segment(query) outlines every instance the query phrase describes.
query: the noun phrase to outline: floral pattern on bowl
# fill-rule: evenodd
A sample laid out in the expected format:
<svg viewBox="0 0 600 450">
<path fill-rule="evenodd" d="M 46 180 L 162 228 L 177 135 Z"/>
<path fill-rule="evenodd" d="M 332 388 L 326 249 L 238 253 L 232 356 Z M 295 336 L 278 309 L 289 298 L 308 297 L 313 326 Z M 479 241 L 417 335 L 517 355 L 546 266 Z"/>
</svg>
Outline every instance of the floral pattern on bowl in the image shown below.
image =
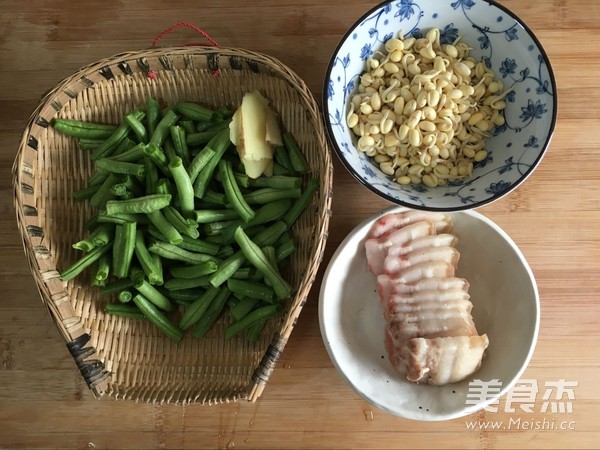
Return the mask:
<svg viewBox="0 0 600 450">
<path fill-rule="evenodd" d="M 326 75 L 323 101 L 329 136 L 340 158 L 348 170 L 363 184 L 380 195 L 395 203 L 419 209 L 440 210 L 460 210 L 478 207 L 504 196 L 527 178 L 540 161 L 550 142 L 556 121 L 557 109 L 556 85 L 553 73 L 545 52 L 531 31 L 513 13 L 491 0 L 397 0 L 380 4 L 367 13 L 347 32 L 334 53 Z M 346 124 L 349 101 L 356 90 L 360 75 L 364 72 L 367 58 L 377 50 L 382 51 L 385 41 L 399 33 L 421 37 L 432 27 L 440 28 L 442 43 L 451 43 L 459 36 L 473 48 L 471 55 L 478 59 L 483 59 L 507 88 L 512 87 L 512 91 L 506 97 L 505 124 L 494 129 L 486 145 L 488 157 L 475 165 L 473 176 L 433 188 L 422 185 L 401 186 L 385 175 L 369 157 L 357 151 L 355 146 L 357 139 Z"/>
</svg>

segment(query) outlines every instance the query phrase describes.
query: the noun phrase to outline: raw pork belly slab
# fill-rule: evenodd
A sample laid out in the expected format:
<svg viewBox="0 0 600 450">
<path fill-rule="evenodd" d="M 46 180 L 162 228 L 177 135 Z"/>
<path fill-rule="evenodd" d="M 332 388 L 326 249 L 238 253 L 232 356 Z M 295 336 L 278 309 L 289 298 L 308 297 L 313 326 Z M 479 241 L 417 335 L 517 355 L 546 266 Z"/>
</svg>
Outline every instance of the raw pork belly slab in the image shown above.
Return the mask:
<svg viewBox="0 0 600 450">
<path fill-rule="evenodd" d="M 451 217 L 443 213 L 431 213 L 420 211 L 408 211 L 383 216 L 376 221 L 369 233 L 365 246 L 369 270 L 377 277 L 377 291 L 386 321 L 385 338 L 386 349 L 392 365 L 411 382 L 425 382 L 436 385 L 458 382 L 471 376 L 480 368 L 481 362 L 489 343 L 487 335 L 479 335 L 471 315 L 472 305 L 468 291 L 470 286 L 467 280 L 454 276 L 461 255 L 455 247 L 459 239 L 450 233 L 452 229 Z"/>
</svg>

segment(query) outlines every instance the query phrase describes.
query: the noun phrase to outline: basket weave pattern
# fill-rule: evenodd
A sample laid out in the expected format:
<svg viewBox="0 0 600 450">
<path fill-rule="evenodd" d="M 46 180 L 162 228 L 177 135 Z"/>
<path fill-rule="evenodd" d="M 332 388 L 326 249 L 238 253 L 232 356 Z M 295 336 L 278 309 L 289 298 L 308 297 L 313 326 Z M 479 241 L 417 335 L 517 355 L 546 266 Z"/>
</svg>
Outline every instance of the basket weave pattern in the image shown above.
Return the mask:
<svg viewBox="0 0 600 450">
<path fill-rule="evenodd" d="M 259 397 L 287 341 L 305 302 L 322 258 L 331 210 L 332 163 L 317 104 L 303 82 L 280 62 L 262 54 L 231 48 L 167 48 L 122 54 L 86 67 L 62 82 L 46 95 L 32 116 L 23 136 L 13 169 L 16 213 L 27 256 L 38 288 L 86 382 L 95 395 L 155 402 L 192 402 L 211 403 L 246 399 L 253 401 Z M 93 213 L 86 202 L 76 202 L 71 197 L 72 192 L 85 187 L 93 168 L 89 154 L 78 149 L 75 140 L 54 132 L 49 123 L 56 117 L 118 124 L 126 112 L 145 105 L 150 96 L 166 106 L 181 101 L 198 101 L 209 106 L 239 105 L 244 94 L 258 88 L 270 101 L 286 129 L 296 137 L 311 167 L 309 177 L 318 176 L 320 188 L 292 231 L 297 248 L 283 274 L 298 289 L 282 315 L 269 321 L 257 343 L 249 343 L 242 337 L 226 341 L 222 338 L 229 318 L 223 317 L 203 340 L 187 336 L 178 344 L 173 343 L 150 323 L 108 315 L 102 311 L 108 300 L 89 286 L 89 278 L 82 276 L 64 284 L 57 276 L 81 255 L 70 245 L 84 236 L 83 224 Z"/>
</svg>

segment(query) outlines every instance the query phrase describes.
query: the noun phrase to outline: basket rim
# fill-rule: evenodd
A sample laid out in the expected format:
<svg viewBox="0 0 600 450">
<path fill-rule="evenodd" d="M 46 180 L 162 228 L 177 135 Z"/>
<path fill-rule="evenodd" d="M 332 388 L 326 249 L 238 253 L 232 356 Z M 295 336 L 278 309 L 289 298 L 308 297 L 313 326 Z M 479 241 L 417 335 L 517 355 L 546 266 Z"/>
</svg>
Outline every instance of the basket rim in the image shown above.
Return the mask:
<svg viewBox="0 0 600 450">
<path fill-rule="evenodd" d="M 34 180 L 33 167 L 27 169 L 23 164 L 26 152 L 37 151 L 37 137 L 50 123 L 43 115 L 55 115 L 72 99 L 98 82 L 104 82 L 114 77 L 110 68 L 116 66 L 126 74 L 145 72 L 141 60 L 173 56 L 207 56 L 215 53 L 221 56 L 240 56 L 247 64 L 258 63 L 269 69 L 269 73 L 264 73 L 284 80 L 299 94 L 309 117 L 309 122 L 323 154 L 321 158 L 324 166 L 320 168 L 320 195 L 317 199 L 321 214 L 315 224 L 316 234 L 310 253 L 311 257 L 309 266 L 300 282 L 284 324 L 279 327 L 256 370 L 248 389 L 244 395 L 226 398 L 221 401 L 235 401 L 243 398 L 253 402 L 260 396 L 293 329 L 313 284 L 324 253 L 331 213 L 333 172 L 332 154 L 326 136 L 321 110 L 315 98 L 301 78 L 278 59 L 262 53 L 235 47 L 156 47 L 119 53 L 84 66 L 60 81 L 44 94 L 31 114 L 23 131 L 12 169 L 15 213 L 26 257 L 41 297 L 83 376 L 94 395 L 100 397 L 108 393 L 109 374 L 104 368 L 103 360 L 94 359 L 95 348 L 86 346 L 90 338 L 70 303 L 65 287 L 59 279 L 56 267 L 48 263 L 49 250 L 43 246 L 43 229 L 35 207 L 25 201 L 27 196 L 35 199 L 34 188 L 26 182 Z M 130 61 L 137 61 L 139 67 L 129 73 L 125 68 Z M 151 69 L 156 72 L 171 69 L 161 60 L 162 65 Z M 59 102 L 60 96 L 68 102 Z"/>
</svg>

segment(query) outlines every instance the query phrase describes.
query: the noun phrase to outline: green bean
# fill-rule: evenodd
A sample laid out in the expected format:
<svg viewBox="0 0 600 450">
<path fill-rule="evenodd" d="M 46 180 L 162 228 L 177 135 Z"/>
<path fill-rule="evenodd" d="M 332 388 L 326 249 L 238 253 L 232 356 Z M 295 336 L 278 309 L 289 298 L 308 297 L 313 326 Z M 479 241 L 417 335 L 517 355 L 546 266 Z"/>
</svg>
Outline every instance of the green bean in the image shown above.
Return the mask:
<svg viewBox="0 0 600 450">
<path fill-rule="evenodd" d="M 96 161 L 96 166 L 102 169 L 112 173 L 140 176 L 143 176 L 145 173 L 145 168 L 143 164 L 132 163 L 128 162 L 119 161 L 112 159 L 106 158 L 102 158 Z"/>
<path fill-rule="evenodd" d="M 67 119 L 54 119 L 51 126 L 63 134 L 73 137 L 87 139 L 108 139 L 118 127 L 111 125 L 99 124 Z"/>
<path fill-rule="evenodd" d="M 256 211 L 255 217 L 247 223 L 245 224 L 240 221 L 238 221 L 227 229 L 223 231 L 224 240 L 228 241 L 232 240 L 236 228 L 240 226 L 248 232 L 250 228 L 277 220 L 280 217 L 290 208 L 292 202 L 288 199 L 281 199 L 264 205 Z"/>
<path fill-rule="evenodd" d="M 155 186 L 155 193 L 158 194 L 167 194 L 172 195 L 169 179 L 165 178 L 160 178 L 156 181 Z"/>
<path fill-rule="evenodd" d="M 275 258 L 277 262 L 282 262 L 293 253 L 295 252 L 296 248 L 293 240 L 289 239 L 276 248 L 275 254 Z"/>
<path fill-rule="evenodd" d="M 213 236 L 221 234 L 224 230 L 231 226 L 231 225 L 237 223 L 234 221 L 225 221 L 221 222 L 212 222 L 204 226 L 204 231 L 207 236 Z"/>
<path fill-rule="evenodd" d="M 264 301 L 272 303 L 274 294 L 273 289 L 263 284 L 230 278 L 227 282 L 228 289 L 234 294 L 238 294 L 242 296 Z"/>
<path fill-rule="evenodd" d="M 113 155 L 107 158 L 108 159 L 113 161 L 126 162 L 134 162 L 141 161 L 144 156 L 144 143 L 140 143 L 121 153 Z"/>
<path fill-rule="evenodd" d="M 92 151 L 91 156 L 92 160 L 97 160 L 103 157 L 109 156 L 124 139 L 126 139 L 127 135 L 129 131 L 129 126 L 126 121 L 123 121 L 119 127 L 115 129 L 111 136 L 106 139 L 103 144 L 98 147 Z M 133 113 L 134 117 L 139 119 L 143 116 L 143 112 L 138 110 Z"/>
<path fill-rule="evenodd" d="M 92 139 L 83 138 L 79 139 L 79 146 L 81 150 L 94 150 L 104 142 L 104 139 Z"/>
<path fill-rule="evenodd" d="M 108 176 L 109 176 L 109 172 L 96 168 L 94 172 L 91 176 L 88 182 L 88 185 L 92 186 L 97 185 L 99 186 L 103 184 Z"/>
<path fill-rule="evenodd" d="M 112 247 L 112 242 L 99 247 L 96 247 L 75 263 L 60 274 L 60 279 L 63 281 L 67 281 L 75 277 L 92 264 L 98 260 L 101 256 L 109 251 Z"/>
<path fill-rule="evenodd" d="M 212 122 L 208 121 L 197 121 L 196 126 L 196 133 L 206 131 L 214 125 Z"/>
<path fill-rule="evenodd" d="M 206 121 L 210 121 L 214 118 L 214 113 L 213 111 L 198 104 L 194 103 L 181 102 L 175 105 L 175 111 L 187 118 L 196 121 L 202 122 Z"/>
<path fill-rule="evenodd" d="M 232 246 L 230 245 L 223 245 L 219 250 L 219 251 L 215 256 L 220 259 L 227 258 L 233 255 L 235 252 Z"/>
<path fill-rule="evenodd" d="M 140 267 L 136 265 L 132 265 L 130 270 L 130 274 L 129 278 L 133 281 L 134 285 L 140 282 L 145 279 L 145 275 L 144 271 Z"/>
<path fill-rule="evenodd" d="M 126 186 L 129 191 L 131 191 L 134 196 L 138 197 L 144 195 L 144 190 L 141 185 L 137 178 L 132 176 L 126 176 L 123 184 Z"/>
<path fill-rule="evenodd" d="M 194 239 L 199 238 L 198 224 L 190 219 L 186 219 L 179 213 L 177 209 L 171 206 L 168 206 L 162 210 L 163 213 L 167 221 L 177 229 L 180 233 L 185 234 Z"/>
<path fill-rule="evenodd" d="M 208 188 L 208 185 L 211 180 L 215 170 L 218 164 L 230 145 L 229 130 L 227 129 L 220 132 L 210 141 L 208 145 L 215 153 L 214 155 L 201 170 L 194 183 L 194 192 L 196 197 L 203 198 Z"/>
<path fill-rule="evenodd" d="M 203 337 L 209 330 L 218 317 L 219 317 L 225 306 L 230 293 L 226 288 L 221 288 L 215 299 L 211 303 L 207 310 L 196 324 L 194 328 L 193 335 L 196 337 Z"/>
<path fill-rule="evenodd" d="M 112 261 L 113 273 L 117 278 L 124 278 L 128 276 L 135 247 L 136 231 L 136 222 L 126 222 L 126 223 L 115 225 L 115 233 L 113 249 L 113 257 Z"/>
<path fill-rule="evenodd" d="M 249 279 L 255 270 L 253 267 L 245 267 L 239 269 L 233 274 L 231 278 L 238 279 L 243 279 L 241 280 Z"/>
<path fill-rule="evenodd" d="M 192 134 L 197 132 L 196 128 L 193 121 L 191 120 L 183 120 L 179 122 L 182 128 L 185 130 L 186 134 Z"/>
<path fill-rule="evenodd" d="M 157 307 L 165 311 L 172 311 L 174 308 L 169 299 L 153 286 L 148 283 L 144 278 L 142 278 L 134 282 L 134 287 L 139 293 L 145 297 L 150 301 Z"/>
<path fill-rule="evenodd" d="M 107 279 L 110 272 L 110 258 L 107 252 L 106 254 L 102 255 L 98 261 L 96 272 L 94 278 L 97 280 L 103 281 Z"/>
<path fill-rule="evenodd" d="M 104 224 L 98 227 L 91 235 L 84 239 L 77 242 L 72 245 L 73 248 L 86 252 L 91 252 L 95 247 L 103 246 L 110 242 L 113 238 L 114 234 L 114 227 L 109 224 Z"/>
<path fill-rule="evenodd" d="M 136 295 L 133 299 L 133 301 L 147 318 L 153 322 L 158 327 L 171 339 L 176 342 L 179 342 L 183 336 L 182 330 L 171 323 L 165 315 L 155 307 L 151 301 L 142 295 Z"/>
<path fill-rule="evenodd" d="M 288 172 L 295 173 L 294 169 L 291 162 L 290 157 L 285 147 L 279 146 L 274 149 L 274 157 L 275 161 L 287 170 Z"/>
<path fill-rule="evenodd" d="M 239 217 L 238 213 L 234 210 L 227 209 L 225 210 L 203 209 L 205 210 L 198 210 L 194 211 L 194 215 L 196 223 L 205 224 L 216 222 L 227 221 L 235 219 Z"/>
<path fill-rule="evenodd" d="M 122 140 L 115 150 L 110 153 L 112 154 L 108 157 L 117 156 L 124 153 L 130 148 L 134 146 L 135 144 L 131 139 L 127 138 L 123 139 L 125 140 Z"/>
<path fill-rule="evenodd" d="M 132 319 L 141 320 L 146 320 L 146 316 L 141 312 L 137 306 L 129 304 L 110 303 L 105 306 L 104 312 L 110 314 Z"/>
<path fill-rule="evenodd" d="M 159 178 L 158 174 L 158 170 L 156 166 L 149 157 L 145 156 L 143 160 L 145 168 L 146 175 L 145 176 L 145 187 L 147 195 L 156 193 L 156 184 Z"/>
<path fill-rule="evenodd" d="M 118 183 L 114 185 L 113 185 L 111 189 L 111 192 L 113 196 L 118 197 L 125 199 L 133 198 L 131 193 L 127 188 L 124 183 Z"/>
<path fill-rule="evenodd" d="M 278 262 L 276 258 L 275 248 L 271 246 L 266 246 L 262 248 L 263 253 L 264 253 L 272 267 L 275 269 L 278 274 L 280 274 L 280 272 L 278 266 Z"/>
<path fill-rule="evenodd" d="M 292 207 L 285 214 L 282 219 L 286 224 L 289 230 L 296 221 L 304 210 L 309 204 L 315 191 L 316 191 L 318 184 L 317 178 L 312 178 L 308 183 L 307 187 L 302 193 L 300 197 Z"/>
<path fill-rule="evenodd" d="M 160 281 L 155 284 L 159 285 L 163 285 L 164 283 L 163 269 L 162 260 L 160 256 L 158 254 L 152 253 L 150 255 L 154 264 L 154 266 L 156 270 L 156 278 Z"/>
<path fill-rule="evenodd" d="M 149 142 L 159 147 L 163 145 L 164 142 L 168 135 L 171 126 L 175 125 L 178 119 L 177 114 L 171 110 L 168 110 L 157 125 L 151 137 Z"/>
<path fill-rule="evenodd" d="M 171 195 L 167 194 L 153 194 L 127 200 L 111 200 L 106 203 L 106 213 L 110 215 L 116 214 L 127 213 L 131 214 L 142 213 L 148 214 L 159 210 L 169 205 L 171 200 Z"/>
<path fill-rule="evenodd" d="M 154 211 L 146 214 L 152 223 L 164 236 L 170 244 L 176 245 L 182 242 L 183 238 L 179 232 L 165 217 L 161 211 Z"/>
<path fill-rule="evenodd" d="M 84 224 L 84 229 L 89 231 L 93 231 L 98 228 L 99 224 L 98 219 L 98 214 L 95 214 L 87 220 Z"/>
<path fill-rule="evenodd" d="M 173 144 L 171 139 L 167 139 L 164 143 L 163 145 L 164 151 L 167 161 L 170 161 L 177 156 L 174 145 Z"/>
<path fill-rule="evenodd" d="M 171 136 L 175 152 L 175 154 L 181 158 L 187 168 L 190 164 L 191 159 L 186 139 L 186 133 L 184 129 L 177 125 L 170 127 Z"/>
<path fill-rule="evenodd" d="M 233 175 L 230 161 L 221 160 L 218 165 L 226 197 L 229 202 L 238 213 L 244 222 L 248 223 L 256 214 L 245 200 L 241 193 Z"/>
<path fill-rule="evenodd" d="M 250 184 L 250 178 L 245 174 L 234 172 L 233 171 L 233 175 L 236 182 L 239 186 L 246 188 L 248 188 Z M 216 175 L 217 182 L 218 181 L 222 183 L 222 178 L 219 172 Z"/>
<path fill-rule="evenodd" d="M 106 284 L 100 291 L 102 295 L 117 293 L 127 289 L 133 287 L 134 281 L 130 278 L 125 278 Z"/>
<path fill-rule="evenodd" d="M 298 145 L 295 139 L 290 133 L 286 132 L 287 133 L 283 133 L 282 137 L 284 145 L 287 150 L 292 167 L 295 172 L 299 173 L 303 173 L 308 172 L 310 168 L 307 161 L 304 156 L 300 150 Z"/>
<path fill-rule="evenodd" d="M 216 153 L 212 148 L 206 147 L 196 155 L 188 167 L 188 173 L 191 181 L 193 184 L 201 171 L 215 155 Z"/>
<path fill-rule="evenodd" d="M 168 167 L 175 182 L 181 205 L 181 210 L 185 216 L 192 216 L 194 209 L 194 190 L 189 176 L 183 164 L 183 160 L 177 156 L 170 162 Z"/>
<path fill-rule="evenodd" d="M 89 199 L 99 190 L 100 186 L 98 185 L 93 185 L 74 192 L 73 193 L 72 195 L 75 200 L 80 201 L 84 200 Z"/>
<path fill-rule="evenodd" d="M 288 176 L 292 175 L 292 172 L 276 162 L 274 162 L 273 165 L 273 176 Z"/>
<path fill-rule="evenodd" d="M 202 277 L 188 278 L 172 278 L 165 282 L 164 286 L 167 290 L 172 291 L 188 289 L 199 287 L 206 287 L 210 286 L 209 277 L 207 276 L 200 276 Z"/>
<path fill-rule="evenodd" d="M 95 287 L 102 287 L 106 285 L 106 280 L 101 280 L 94 278 L 92 278 L 90 285 L 90 286 Z"/>
<path fill-rule="evenodd" d="M 214 205 L 225 206 L 226 206 L 226 199 L 224 194 L 216 192 L 212 190 L 207 190 L 203 198 L 204 202 L 209 203 Z"/>
<path fill-rule="evenodd" d="M 262 331 L 268 319 L 261 319 L 248 327 L 246 331 L 246 339 L 250 342 L 256 342 L 260 337 Z"/>
<path fill-rule="evenodd" d="M 136 232 L 135 247 L 135 251 L 136 257 L 150 283 L 154 285 L 163 285 L 163 279 L 162 275 L 157 268 L 152 256 L 149 252 L 145 244 L 143 231 L 138 229 Z"/>
<path fill-rule="evenodd" d="M 118 294 L 118 298 L 119 302 L 123 303 L 127 303 L 130 302 L 133 297 L 133 296 L 131 292 L 127 290 L 123 290 Z"/>
<path fill-rule="evenodd" d="M 177 302 L 189 304 L 195 301 L 206 292 L 204 289 L 198 288 L 194 288 L 190 289 L 186 289 L 170 291 L 167 291 L 167 296 L 173 300 Z"/>
<path fill-rule="evenodd" d="M 218 267 L 218 263 L 215 261 L 205 261 L 205 262 L 198 264 L 188 266 L 178 267 L 173 267 L 170 269 L 170 273 L 173 277 L 178 278 L 194 278 L 214 273 Z"/>
<path fill-rule="evenodd" d="M 159 121 L 160 111 L 160 107 L 159 102 L 152 98 L 149 98 L 147 102 L 147 107 L 146 114 L 148 126 L 148 134 L 153 135 L 157 125 Z"/>
<path fill-rule="evenodd" d="M 258 204 L 264 204 L 276 201 L 282 199 L 298 199 L 301 195 L 301 191 L 299 188 L 287 189 L 265 188 L 257 189 L 247 194 L 243 197 L 247 203 L 251 205 Z"/>
<path fill-rule="evenodd" d="M 125 120 L 136 136 L 138 141 L 146 143 L 148 142 L 148 133 L 145 127 L 137 117 L 136 118 L 133 114 L 129 114 L 125 116 Z"/>
<path fill-rule="evenodd" d="M 178 246 L 184 249 L 198 253 L 202 253 L 214 256 L 219 252 L 219 245 L 218 245 L 198 239 L 194 239 L 188 236 L 183 235 L 183 240 Z"/>
<path fill-rule="evenodd" d="M 257 322 L 264 320 L 278 313 L 281 309 L 281 305 L 268 305 L 256 309 L 245 316 L 245 317 L 238 321 L 233 323 L 226 328 L 225 335 L 225 339 L 231 339 L 240 332 Z"/>
<path fill-rule="evenodd" d="M 109 215 L 103 212 L 98 215 L 98 221 L 101 223 L 105 223 L 122 224 L 128 222 L 136 222 L 139 224 L 145 224 L 149 223 L 146 216 L 138 214 L 117 214 Z"/>
<path fill-rule="evenodd" d="M 249 313 L 260 301 L 259 299 L 248 297 L 242 297 L 234 306 L 230 308 L 230 315 L 237 321 L 241 319 Z M 232 293 L 235 295 L 237 294 L 234 292 Z"/>
<path fill-rule="evenodd" d="M 290 296 L 291 291 L 291 287 L 279 274 L 276 269 L 272 266 L 259 246 L 249 238 L 240 226 L 235 232 L 234 237 L 244 255 L 252 265 L 254 265 L 271 283 L 276 295 L 279 299 L 284 299 Z"/>
<path fill-rule="evenodd" d="M 216 298 L 220 291 L 218 288 L 210 287 L 205 293 L 191 304 L 185 311 L 179 323 L 179 327 L 184 330 L 198 322 L 209 307 L 212 301 Z"/>
<path fill-rule="evenodd" d="M 155 144 L 151 142 L 144 147 L 144 152 L 147 157 L 152 161 L 161 172 L 167 176 L 170 176 L 170 172 L 168 168 L 168 161 L 166 156 L 162 150 Z"/>
<path fill-rule="evenodd" d="M 89 202 L 90 206 L 97 208 L 102 208 L 113 196 L 111 190 L 112 186 L 118 182 L 119 178 L 114 174 L 110 172 L 104 181 L 99 187 L 95 194 L 91 197 Z"/>
<path fill-rule="evenodd" d="M 270 177 L 262 176 L 256 179 L 250 179 L 249 183 L 249 187 L 261 188 L 265 188 L 288 189 L 300 188 L 302 184 L 302 179 L 298 177 L 280 176 L 274 175 Z"/>
<path fill-rule="evenodd" d="M 148 248 L 149 252 L 155 253 L 166 259 L 176 260 L 192 264 L 198 264 L 207 261 L 216 261 L 215 257 L 210 255 L 192 252 L 166 242 L 158 241 L 154 241 Z"/>
</svg>

